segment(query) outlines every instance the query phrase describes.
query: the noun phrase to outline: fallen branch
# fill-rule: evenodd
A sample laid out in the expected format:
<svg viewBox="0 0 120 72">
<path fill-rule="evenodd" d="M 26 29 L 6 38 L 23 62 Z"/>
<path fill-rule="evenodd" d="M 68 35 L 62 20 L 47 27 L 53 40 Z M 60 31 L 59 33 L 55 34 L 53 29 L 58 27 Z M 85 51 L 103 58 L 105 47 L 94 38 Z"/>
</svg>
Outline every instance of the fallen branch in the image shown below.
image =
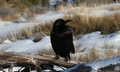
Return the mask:
<svg viewBox="0 0 120 72">
<path fill-rule="evenodd" d="M 11 72 L 14 65 L 14 67 L 25 67 L 25 69 L 21 72 L 25 72 L 27 70 L 29 72 L 31 70 L 37 70 L 38 72 L 44 70 L 45 69 L 49 69 L 53 71 L 56 71 L 53 69 L 53 65 L 62 66 L 68 68 L 73 66 L 76 65 L 72 63 L 68 63 L 61 60 L 54 60 L 50 57 L 46 56 L 42 56 L 38 55 L 40 56 L 36 55 L 38 56 L 27 55 L 23 55 L 11 53 L 0 53 L 0 69 L 2 69 L 9 68 L 8 72 Z"/>
</svg>

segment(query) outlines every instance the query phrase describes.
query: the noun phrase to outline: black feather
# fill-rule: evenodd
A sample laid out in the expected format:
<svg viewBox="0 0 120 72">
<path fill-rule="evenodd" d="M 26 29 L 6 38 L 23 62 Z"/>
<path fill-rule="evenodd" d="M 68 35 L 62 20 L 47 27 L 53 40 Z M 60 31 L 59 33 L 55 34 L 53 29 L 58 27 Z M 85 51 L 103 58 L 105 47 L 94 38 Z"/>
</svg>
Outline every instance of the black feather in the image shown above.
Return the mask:
<svg viewBox="0 0 120 72">
<path fill-rule="evenodd" d="M 73 43 L 73 39 L 72 32 L 70 26 L 66 25 L 67 21 L 68 22 L 72 20 L 66 20 L 66 21 L 62 19 L 59 19 L 55 21 L 53 27 L 53 28 L 50 35 L 51 42 L 53 49 L 56 54 L 56 55 L 55 59 L 59 59 L 59 55 L 60 56 L 65 58 L 65 61 L 67 61 L 71 59 L 70 57 L 70 53 L 75 53 L 75 51 Z"/>
</svg>

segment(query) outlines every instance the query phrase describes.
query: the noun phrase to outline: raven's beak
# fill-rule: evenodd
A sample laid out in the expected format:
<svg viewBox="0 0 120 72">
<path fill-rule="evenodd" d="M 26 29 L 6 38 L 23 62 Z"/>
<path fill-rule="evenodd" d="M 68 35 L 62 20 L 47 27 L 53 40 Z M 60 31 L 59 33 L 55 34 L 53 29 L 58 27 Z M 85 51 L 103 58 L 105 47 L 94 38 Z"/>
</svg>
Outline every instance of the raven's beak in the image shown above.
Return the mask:
<svg viewBox="0 0 120 72">
<path fill-rule="evenodd" d="M 67 23 L 73 20 L 66 20 L 65 22 Z"/>
</svg>

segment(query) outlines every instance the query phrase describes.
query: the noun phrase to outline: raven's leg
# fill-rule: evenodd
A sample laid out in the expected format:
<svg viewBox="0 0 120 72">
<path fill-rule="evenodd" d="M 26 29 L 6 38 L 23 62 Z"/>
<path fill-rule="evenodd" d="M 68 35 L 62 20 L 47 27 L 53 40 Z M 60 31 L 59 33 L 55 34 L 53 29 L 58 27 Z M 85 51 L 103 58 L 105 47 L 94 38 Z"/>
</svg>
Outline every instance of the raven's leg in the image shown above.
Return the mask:
<svg viewBox="0 0 120 72">
<path fill-rule="evenodd" d="M 70 61 L 70 55 L 68 53 L 68 55 L 64 60 L 66 63 L 69 59 Z"/>
<path fill-rule="evenodd" d="M 57 55 L 52 59 L 57 60 L 59 59 L 59 56 Z"/>
<path fill-rule="evenodd" d="M 70 55 L 69 53 L 66 58 L 63 60 L 66 62 L 69 60 L 71 60 Z"/>
<path fill-rule="evenodd" d="M 56 60 L 60 59 L 59 58 L 59 54 L 55 49 L 54 51 L 56 55 L 53 59 Z"/>
<path fill-rule="evenodd" d="M 52 59 L 57 60 L 59 59 L 59 56 L 57 52 L 55 51 L 56 56 Z"/>
<path fill-rule="evenodd" d="M 66 62 L 70 59 L 68 57 L 63 60 Z"/>
</svg>

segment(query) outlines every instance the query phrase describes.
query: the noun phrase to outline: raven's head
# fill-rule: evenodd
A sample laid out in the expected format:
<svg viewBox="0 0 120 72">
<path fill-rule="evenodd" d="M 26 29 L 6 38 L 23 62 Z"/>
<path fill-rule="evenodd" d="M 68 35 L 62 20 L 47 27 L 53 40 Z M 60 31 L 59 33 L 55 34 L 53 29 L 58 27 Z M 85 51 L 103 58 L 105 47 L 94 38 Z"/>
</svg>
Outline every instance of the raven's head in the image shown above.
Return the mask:
<svg viewBox="0 0 120 72">
<path fill-rule="evenodd" d="M 59 19 L 55 21 L 53 27 L 54 28 L 56 29 L 60 28 L 64 28 L 68 22 L 72 21 L 73 20 L 69 20 Z"/>
</svg>

